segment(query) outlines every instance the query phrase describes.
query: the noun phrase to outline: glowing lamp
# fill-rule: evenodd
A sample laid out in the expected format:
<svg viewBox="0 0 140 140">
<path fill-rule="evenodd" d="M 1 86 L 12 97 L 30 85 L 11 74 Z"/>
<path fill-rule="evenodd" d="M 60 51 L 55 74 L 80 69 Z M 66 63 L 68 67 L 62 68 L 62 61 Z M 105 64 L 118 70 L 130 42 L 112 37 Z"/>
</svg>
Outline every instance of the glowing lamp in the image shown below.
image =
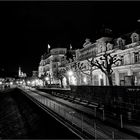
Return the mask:
<svg viewBox="0 0 140 140">
<path fill-rule="evenodd" d="M 72 71 L 68 71 L 68 75 L 71 76 L 73 75 L 73 72 Z"/>
<path fill-rule="evenodd" d="M 45 80 L 48 81 L 49 79 L 49 77 L 45 77 Z"/>
</svg>

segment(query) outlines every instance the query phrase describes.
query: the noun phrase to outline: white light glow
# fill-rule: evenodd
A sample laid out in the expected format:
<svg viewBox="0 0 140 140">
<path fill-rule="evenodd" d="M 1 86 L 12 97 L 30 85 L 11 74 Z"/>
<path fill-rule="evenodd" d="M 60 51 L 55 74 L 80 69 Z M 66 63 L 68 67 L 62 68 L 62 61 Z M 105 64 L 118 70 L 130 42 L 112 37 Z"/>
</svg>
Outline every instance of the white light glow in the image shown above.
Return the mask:
<svg viewBox="0 0 140 140">
<path fill-rule="evenodd" d="M 103 78 L 102 74 L 99 74 L 99 78 L 102 79 L 103 79 Z"/>
<path fill-rule="evenodd" d="M 35 84 L 35 81 L 32 81 L 32 86 L 36 85 Z"/>
<path fill-rule="evenodd" d="M 86 85 L 87 82 L 87 78 L 85 77 L 84 76 L 83 80 Z"/>
<path fill-rule="evenodd" d="M 49 79 L 49 77 L 45 77 L 45 80 L 48 81 Z"/>
<path fill-rule="evenodd" d="M 71 76 L 73 75 L 73 71 L 68 71 L 68 75 Z"/>
<path fill-rule="evenodd" d="M 10 82 L 10 85 L 13 85 L 13 82 Z"/>
<path fill-rule="evenodd" d="M 71 81 L 72 85 L 76 85 L 76 79 L 73 75 L 71 78 Z"/>
<path fill-rule="evenodd" d="M 50 45 L 48 43 L 48 49 L 50 49 Z"/>
<path fill-rule="evenodd" d="M 31 82 L 29 81 L 27 81 L 28 86 Z"/>
</svg>

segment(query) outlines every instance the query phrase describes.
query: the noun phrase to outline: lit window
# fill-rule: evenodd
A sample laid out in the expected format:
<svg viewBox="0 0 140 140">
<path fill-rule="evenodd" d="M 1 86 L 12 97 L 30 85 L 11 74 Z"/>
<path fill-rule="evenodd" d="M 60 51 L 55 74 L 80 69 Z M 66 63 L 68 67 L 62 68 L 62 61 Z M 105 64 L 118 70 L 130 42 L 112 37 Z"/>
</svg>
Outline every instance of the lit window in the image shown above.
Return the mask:
<svg viewBox="0 0 140 140">
<path fill-rule="evenodd" d="M 139 62 L 139 54 L 140 53 L 136 52 L 134 54 L 134 61 L 135 63 Z"/>
<path fill-rule="evenodd" d="M 115 74 L 114 72 L 112 75 L 112 79 L 113 85 L 116 85 Z"/>
<path fill-rule="evenodd" d="M 121 65 L 124 65 L 124 56 L 121 56 Z"/>
<path fill-rule="evenodd" d="M 94 85 L 99 85 L 99 79 L 98 75 L 94 75 L 93 77 L 94 83 Z"/>
</svg>

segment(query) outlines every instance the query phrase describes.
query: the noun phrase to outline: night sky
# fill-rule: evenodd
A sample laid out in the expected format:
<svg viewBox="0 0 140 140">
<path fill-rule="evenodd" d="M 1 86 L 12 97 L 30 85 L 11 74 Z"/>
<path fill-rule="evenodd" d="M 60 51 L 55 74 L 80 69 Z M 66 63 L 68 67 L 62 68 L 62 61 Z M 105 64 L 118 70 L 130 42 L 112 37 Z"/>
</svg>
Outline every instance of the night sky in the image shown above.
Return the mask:
<svg viewBox="0 0 140 140">
<path fill-rule="evenodd" d="M 130 1 L 126 2 L 116 1 L 98 1 L 100 2 L 94 1 L 77 1 L 73 1 L 69 2 L 65 1 L 51 1 L 53 2 L 45 1 L 29 1 L 22 1 L 4 2 L 0 1 L 0 49 L 1 47 L 0 56 L 0 78 L 5 72 L 8 76 L 17 74 L 18 68 L 20 65 L 22 69 L 29 77 L 33 70 L 38 70 L 38 66 L 40 61 L 41 55 L 47 52 L 47 44 L 50 44 L 51 48 L 62 47 L 67 47 L 68 49 L 71 43 L 73 48 L 81 48 L 86 38 L 90 38 L 93 42 L 102 36 L 102 30 L 104 27 L 112 29 L 114 36 L 118 36 L 126 33 L 135 31 L 136 29 L 140 29 L 140 25 L 137 21 L 140 17 L 139 6 L 140 8 L 140 1 L 136 1 L 134 2 Z"/>
</svg>

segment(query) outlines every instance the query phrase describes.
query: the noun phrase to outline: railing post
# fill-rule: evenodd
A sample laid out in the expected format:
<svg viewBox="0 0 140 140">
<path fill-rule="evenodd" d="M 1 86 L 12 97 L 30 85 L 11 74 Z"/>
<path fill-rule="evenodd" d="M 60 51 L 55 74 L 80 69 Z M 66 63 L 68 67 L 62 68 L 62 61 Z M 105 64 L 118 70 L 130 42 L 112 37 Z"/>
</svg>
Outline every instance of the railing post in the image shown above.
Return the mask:
<svg viewBox="0 0 140 140">
<path fill-rule="evenodd" d="M 105 116 L 104 107 L 103 110 L 103 122 L 105 120 Z"/>
<path fill-rule="evenodd" d="M 43 100 L 45 100 L 44 103 L 46 106 L 46 98 Z"/>
<path fill-rule="evenodd" d="M 97 114 L 96 113 L 96 106 L 94 109 L 95 118 Z"/>
<path fill-rule="evenodd" d="M 83 133 L 83 115 L 81 115 L 81 127 Z"/>
<path fill-rule="evenodd" d="M 50 107 L 52 110 L 52 104 L 50 100 Z"/>
<path fill-rule="evenodd" d="M 96 133 L 96 122 L 94 120 L 94 134 L 95 140 L 96 140 L 96 136 L 97 138 Z"/>
<path fill-rule="evenodd" d="M 114 131 L 112 131 L 112 139 L 114 139 L 115 138 Z"/>
<path fill-rule="evenodd" d="M 60 115 L 60 106 L 58 104 L 58 112 Z"/>
<path fill-rule="evenodd" d="M 72 126 L 73 124 L 73 113 L 71 113 L 72 117 Z"/>
<path fill-rule="evenodd" d="M 54 104 L 54 112 L 55 110 L 55 102 Z"/>
<path fill-rule="evenodd" d="M 64 117 L 66 121 L 66 110 L 64 108 Z"/>
<path fill-rule="evenodd" d="M 120 114 L 120 118 L 121 124 L 121 128 L 123 128 L 123 121 L 122 114 Z"/>
</svg>

